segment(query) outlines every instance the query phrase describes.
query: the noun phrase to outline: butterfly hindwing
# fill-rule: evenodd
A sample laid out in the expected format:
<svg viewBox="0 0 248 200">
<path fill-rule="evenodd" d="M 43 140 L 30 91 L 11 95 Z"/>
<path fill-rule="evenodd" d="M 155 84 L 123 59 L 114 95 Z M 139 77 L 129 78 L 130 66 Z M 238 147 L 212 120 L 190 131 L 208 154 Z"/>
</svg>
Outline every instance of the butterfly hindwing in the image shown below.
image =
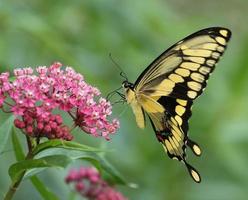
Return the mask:
<svg viewBox="0 0 248 200">
<path fill-rule="evenodd" d="M 169 98 L 171 97 L 162 97 L 157 101 L 166 108 L 164 113 L 148 113 L 149 116 L 158 141 L 162 144 L 169 157 L 173 159 L 176 159 L 184 163 L 188 170 L 191 176 L 196 182 L 200 182 L 200 176 L 198 172 L 191 165 L 187 163 L 186 158 L 186 145 L 190 147 L 195 154 L 200 157 L 201 153 L 200 147 L 196 143 L 189 139 L 187 135 L 188 125 L 188 120 L 191 115 L 191 109 L 192 101 L 188 102 L 184 100 Z M 180 106 L 180 112 L 178 106 Z"/>
<path fill-rule="evenodd" d="M 169 115 L 171 119 L 170 119 L 173 123 L 174 125 L 179 127 L 179 129 L 181 129 L 184 134 L 185 138 L 185 145 L 189 146 L 195 155 L 199 156 L 201 155 L 201 151 L 199 145 L 198 145 L 188 137 L 188 130 L 189 126 L 188 125 L 188 121 L 192 114 L 191 109 L 193 102 L 194 101 L 189 100 L 175 99 L 171 97 L 166 97 L 162 96 L 158 101 L 165 109 L 167 114 L 165 115 Z"/>
</svg>

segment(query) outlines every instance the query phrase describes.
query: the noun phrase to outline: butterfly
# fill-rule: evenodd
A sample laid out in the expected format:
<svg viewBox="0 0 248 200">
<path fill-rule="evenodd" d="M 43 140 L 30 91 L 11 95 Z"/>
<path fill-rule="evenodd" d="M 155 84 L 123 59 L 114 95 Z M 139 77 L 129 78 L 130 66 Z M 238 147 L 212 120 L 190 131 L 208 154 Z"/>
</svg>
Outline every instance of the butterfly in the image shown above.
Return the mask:
<svg viewBox="0 0 248 200">
<path fill-rule="evenodd" d="M 127 79 L 122 83 L 125 93 L 125 100 L 131 107 L 136 119 L 137 125 L 141 128 L 145 128 L 145 115 L 149 118 L 157 139 L 160 142 L 170 158 L 180 161 L 185 165 L 190 175 L 196 183 L 201 182 L 201 177 L 198 171 L 186 161 L 186 148 L 189 147 L 197 157 L 201 155 L 201 150 L 198 144 L 189 138 L 188 133 L 189 126 L 188 121 L 192 114 L 191 108 L 194 101 L 203 91 L 207 84 L 207 81 L 216 64 L 224 52 L 231 35 L 231 31 L 225 28 L 219 27 L 211 27 L 196 32 L 188 36 L 175 44 L 165 51 L 148 66 L 140 75 L 133 85 Z"/>
</svg>

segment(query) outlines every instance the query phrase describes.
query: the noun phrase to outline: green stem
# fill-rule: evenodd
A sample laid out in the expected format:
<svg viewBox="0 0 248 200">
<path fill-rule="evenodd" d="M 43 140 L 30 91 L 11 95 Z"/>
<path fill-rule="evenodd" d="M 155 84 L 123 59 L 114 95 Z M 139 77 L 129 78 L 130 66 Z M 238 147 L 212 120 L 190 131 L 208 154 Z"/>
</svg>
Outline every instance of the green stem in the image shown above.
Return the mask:
<svg viewBox="0 0 248 200">
<path fill-rule="evenodd" d="M 17 180 L 12 182 L 4 198 L 4 200 L 10 200 L 12 199 L 20 184 L 26 172 L 26 170 L 22 172 L 19 176 Z M 33 148 L 31 144 L 30 138 L 27 135 L 26 140 L 27 138 L 28 149 L 28 153 L 26 157 L 25 156 L 25 160 L 32 159 L 33 157 L 32 150 Z"/>
<path fill-rule="evenodd" d="M 13 196 L 18 188 L 18 187 L 20 184 L 24 176 L 26 171 L 25 171 L 21 174 L 20 175 L 17 181 L 12 182 L 7 193 L 6 194 L 4 198 L 4 200 L 11 200 Z"/>
</svg>

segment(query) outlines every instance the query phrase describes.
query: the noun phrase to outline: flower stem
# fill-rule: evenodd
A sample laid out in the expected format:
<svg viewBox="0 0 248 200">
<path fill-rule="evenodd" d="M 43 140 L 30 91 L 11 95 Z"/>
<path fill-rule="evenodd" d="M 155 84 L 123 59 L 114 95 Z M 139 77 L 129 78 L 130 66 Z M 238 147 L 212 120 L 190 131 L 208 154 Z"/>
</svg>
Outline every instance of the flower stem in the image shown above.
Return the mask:
<svg viewBox="0 0 248 200">
<path fill-rule="evenodd" d="M 11 200 L 18 188 L 26 172 L 26 170 L 24 171 L 18 176 L 17 180 L 13 181 L 12 182 L 4 198 L 4 200 Z M 30 139 L 31 138 L 27 137 L 28 148 L 29 150 L 25 158 L 25 160 L 32 159 L 33 157 L 31 144 Z"/>
<path fill-rule="evenodd" d="M 26 171 L 25 171 L 23 172 L 19 175 L 19 176 L 18 180 L 11 183 L 11 184 L 9 188 L 9 189 L 4 198 L 4 200 L 11 200 L 13 196 L 18 188 L 18 187 L 20 184 L 24 176 Z"/>
</svg>

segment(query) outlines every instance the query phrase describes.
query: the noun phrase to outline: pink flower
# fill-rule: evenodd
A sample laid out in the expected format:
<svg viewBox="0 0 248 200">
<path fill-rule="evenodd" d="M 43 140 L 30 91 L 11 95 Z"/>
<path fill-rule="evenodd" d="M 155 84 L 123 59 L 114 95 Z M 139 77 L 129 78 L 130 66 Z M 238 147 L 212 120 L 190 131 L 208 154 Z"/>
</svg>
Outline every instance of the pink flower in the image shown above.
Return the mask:
<svg viewBox="0 0 248 200">
<path fill-rule="evenodd" d="M 93 200 L 128 200 L 124 196 L 113 187 L 111 186 L 106 182 L 102 179 L 99 173 L 95 168 L 91 167 L 81 167 L 79 170 L 73 169 L 70 171 L 64 181 L 68 184 L 73 183 L 74 185 L 75 191 L 76 191 L 82 196 L 88 199 Z"/>
<path fill-rule="evenodd" d="M 108 117 L 112 114 L 110 103 L 103 98 L 99 98 L 100 92 L 98 89 L 86 83 L 82 75 L 75 72 L 70 66 L 63 69 L 61 63 L 55 63 L 49 67 L 42 66 L 36 67 L 36 74 L 32 68 L 15 69 L 14 72 L 15 77 L 14 81 L 9 81 L 9 73 L 4 73 L 0 74 L 0 109 L 4 106 L 9 108 L 10 111 L 14 113 L 16 117 L 15 126 L 23 130 L 23 132 L 33 137 L 62 138 L 60 139 L 71 140 L 72 138 L 69 127 L 63 123 L 63 119 L 58 115 L 53 115 L 54 111 L 59 111 L 68 112 L 76 125 L 89 134 L 96 137 L 101 136 L 108 140 L 110 139 L 110 134 L 114 134 L 119 127 L 119 123 L 117 119 L 109 121 Z M 32 123 L 30 120 L 32 117 Z"/>
</svg>

